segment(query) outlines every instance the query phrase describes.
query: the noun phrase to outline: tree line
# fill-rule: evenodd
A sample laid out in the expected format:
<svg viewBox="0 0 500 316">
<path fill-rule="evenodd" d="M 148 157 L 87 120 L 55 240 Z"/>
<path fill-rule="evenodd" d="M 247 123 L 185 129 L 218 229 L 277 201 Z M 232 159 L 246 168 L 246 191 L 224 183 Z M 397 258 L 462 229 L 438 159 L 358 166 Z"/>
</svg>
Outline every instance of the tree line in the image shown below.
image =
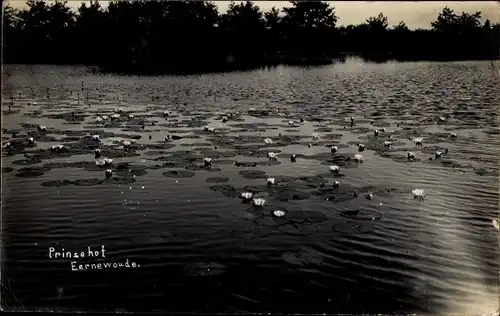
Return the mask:
<svg viewBox="0 0 500 316">
<path fill-rule="evenodd" d="M 104 9 L 96 0 L 87 5 L 83 2 L 76 12 L 72 11 L 65 1 L 48 2 L 29 0 L 25 9 L 18 10 L 8 6 L 4 7 L 3 23 L 4 39 L 4 63 L 42 64 L 76 64 L 95 65 L 105 70 L 129 72 L 197 72 L 247 68 L 283 64 L 325 64 L 348 55 L 358 55 L 366 59 L 378 61 L 395 60 L 436 60 L 499 59 L 499 26 L 487 20 L 482 22 L 481 11 L 472 14 L 464 12 L 458 13 L 445 7 L 428 29 L 410 30 L 403 21 L 394 26 L 389 26 L 387 17 L 381 13 L 358 25 L 337 26 L 338 18 L 333 7 L 326 2 L 312 2 L 290 1 L 291 6 L 263 11 L 251 1 L 237 3 L 231 2 L 226 13 L 220 14 L 215 3 L 204 1 L 113 1 Z"/>
</svg>

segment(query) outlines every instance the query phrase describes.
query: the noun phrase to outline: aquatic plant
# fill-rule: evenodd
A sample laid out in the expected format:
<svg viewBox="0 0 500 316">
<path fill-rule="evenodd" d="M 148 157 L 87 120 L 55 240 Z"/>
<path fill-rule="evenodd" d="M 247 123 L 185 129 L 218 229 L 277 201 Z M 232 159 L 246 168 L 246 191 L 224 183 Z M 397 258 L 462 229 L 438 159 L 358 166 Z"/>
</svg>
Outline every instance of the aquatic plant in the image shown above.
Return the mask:
<svg viewBox="0 0 500 316">
<path fill-rule="evenodd" d="M 281 210 L 274 210 L 272 213 L 273 215 L 277 217 L 281 217 L 285 216 L 286 212 L 285 212 Z"/>
<path fill-rule="evenodd" d="M 412 193 L 415 199 L 424 199 L 425 197 L 425 193 L 423 189 L 416 189 L 412 190 Z"/>
<path fill-rule="evenodd" d="M 363 155 L 359 154 L 355 154 L 354 156 L 354 160 L 361 163 L 361 162 L 365 161 L 363 159 Z"/>
<path fill-rule="evenodd" d="M 263 207 L 266 202 L 267 201 L 263 198 L 254 198 L 253 201 L 253 205 L 257 207 Z"/>
<path fill-rule="evenodd" d="M 331 171 L 338 174 L 340 170 L 340 167 L 337 165 L 332 165 L 329 167 L 330 171 Z"/>
</svg>

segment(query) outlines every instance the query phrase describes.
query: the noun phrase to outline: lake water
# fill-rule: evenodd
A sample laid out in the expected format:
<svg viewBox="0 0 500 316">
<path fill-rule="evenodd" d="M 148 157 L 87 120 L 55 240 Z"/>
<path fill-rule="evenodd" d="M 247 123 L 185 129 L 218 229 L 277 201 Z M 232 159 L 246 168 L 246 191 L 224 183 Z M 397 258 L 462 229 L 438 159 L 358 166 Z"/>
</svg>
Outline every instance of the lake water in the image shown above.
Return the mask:
<svg viewBox="0 0 500 316">
<path fill-rule="evenodd" d="M 2 203 L 3 235 L 2 304 L 5 309 L 92 310 L 201 312 L 367 313 L 417 313 L 437 315 L 494 313 L 499 307 L 499 240 L 491 221 L 499 215 L 499 123 L 500 83 L 491 62 L 370 64 L 351 60 L 344 64 L 312 68 L 283 67 L 237 73 L 188 76 L 132 77 L 95 74 L 83 67 L 7 65 L 4 78 L 2 144 L 11 143 L 11 148 L 2 150 Z M 78 252 L 101 251 L 104 245 L 105 258 L 54 258 L 48 250 Z M 244 202 L 239 195 L 246 190 L 267 200 L 263 208 Z M 95 164 L 94 149 L 114 160 L 112 166 L 100 167 Z M 96 269 L 98 263 L 124 263 L 128 259 L 128 267 Z M 353 160 L 359 143 L 366 144 L 362 163 Z M 70 152 L 51 152 L 49 146 L 63 144 Z M 414 199 L 413 189 L 424 189 L 425 199 Z M 121 108 L 120 116 L 97 122 L 97 116 L 110 116 Z M 72 271 L 73 264 L 89 264 L 87 271 Z M 132 141 L 131 150 L 122 150 L 122 140 Z M 340 165 L 340 176 L 330 171 L 329 165 Z M 267 152 L 279 153 L 277 161 L 267 159 Z M 105 180 L 105 169 L 113 169 L 112 179 Z M 204 157 L 213 158 L 211 168 L 204 166 Z M 287 213 L 280 218 L 272 214 L 276 209 Z M 422 147 L 415 144 L 414 137 L 423 137 Z M 275 177 L 275 185 L 265 185 L 268 177 Z M 46 125 L 47 132 L 37 131 L 37 124 Z M 408 150 L 415 153 L 415 159 L 406 159 Z M 89 139 L 92 134 L 100 135 L 100 142 Z M 332 144 L 338 147 L 338 153 L 330 153 Z M 180 136 L 165 142 L 165 135 Z M 441 150 L 441 158 L 428 160 Z M 296 163 L 289 160 L 292 153 L 297 155 Z M 204 131 L 205 124 L 215 131 Z M 373 131 L 384 128 L 376 137 Z"/>
</svg>

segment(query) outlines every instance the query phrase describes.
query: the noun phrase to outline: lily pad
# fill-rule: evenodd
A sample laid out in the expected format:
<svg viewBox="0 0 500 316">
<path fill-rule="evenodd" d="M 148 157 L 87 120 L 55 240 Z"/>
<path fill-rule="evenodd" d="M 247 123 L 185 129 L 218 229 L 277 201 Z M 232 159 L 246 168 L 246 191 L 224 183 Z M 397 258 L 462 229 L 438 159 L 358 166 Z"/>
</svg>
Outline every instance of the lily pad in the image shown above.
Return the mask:
<svg viewBox="0 0 500 316">
<path fill-rule="evenodd" d="M 113 177 L 111 178 L 105 179 L 101 181 L 101 184 L 128 184 L 132 183 L 136 181 L 136 179 L 131 177 Z"/>
<path fill-rule="evenodd" d="M 254 170 L 243 170 L 238 173 L 244 178 L 247 179 L 263 179 L 267 178 L 266 174 L 264 171 Z"/>
<path fill-rule="evenodd" d="M 175 170 L 171 171 L 168 171 L 163 173 L 163 176 L 171 178 L 185 178 L 192 177 L 196 174 L 194 172 L 186 170 Z"/>
<path fill-rule="evenodd" d="M 315 225 L 308 223 L 296 224 L 298 223 L 292 223 L 290 224 L 280 225 L 276 227 L 277 230 L 286 234 L 287 235 L 300 236 L 314 235 L 319 229 L 320 228 Z"/>
<path fill-rule="evenodd" d="M 228 182 L 229 180 L 229 178 L 223 177 L 210 177 L 212 178 L 207 178 L 205 181 L 205 182 L 210 183 L 219 183 Z"/>
<path fill-rule="evenodd" d="M 93 178 L 91 179 L 83 179 L 75 180 L 73 183 L 74 185 L 79 186 L 94 186 L 99 184 L 104 180 L 100 179 Z"/>
<path fill-rule="evenodd" d="M 74 182 L 69 180 L 51 180 L 53 181 L 49 181 L 43 182 L 42 181 L 41 186 L 48 187 L 57 187 L 66 186 L 74 184 Z"/>
</svg>

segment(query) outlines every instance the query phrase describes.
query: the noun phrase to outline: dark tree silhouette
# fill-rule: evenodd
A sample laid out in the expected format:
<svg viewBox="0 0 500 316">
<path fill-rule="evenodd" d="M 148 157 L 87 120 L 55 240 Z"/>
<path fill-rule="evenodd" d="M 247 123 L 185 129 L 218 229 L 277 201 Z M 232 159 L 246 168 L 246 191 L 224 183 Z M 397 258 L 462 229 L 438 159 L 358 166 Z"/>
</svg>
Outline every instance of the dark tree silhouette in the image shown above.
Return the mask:
<svg viewBox="0 0 500 316">
<path fill-rule="evenodd" d="M 236 3 L 232 1 L 226 14 L 220 14 L 215 3 L 204 1 L 111 1 L 105 9 L 96 1 L 82 5 L 73 13 L 62 0 L 51 3 L 37 0 L 29 0 L 25 9 L 17 10 L 4 5 L 3 18 L 4 44 L 3 50 L 4 63 L 84 64 L 97 66 L 103 71 L 178 73 L 230 70 L 278 64 L 317 64 L 330 63 L 336 58 L 351 54 L 359 55 L 366 59 L 384 61 L 389 59 L 406 60 L 438 60 L 499 59 L 499 24 L 493 24 L 488 20 L 482 23 L 481 13 L 457 13 L 446 6 L 428 29 L 410 30 L 403 21 L 391 28 L 383 12 L 359 25 L 336 26 L 338 19 L 333 8 L 326 2 L 313 2 L 291 1 L 291 6 L 278 10 L 274 8 L 266 12 L 250 1 Z"/>
</svg>

